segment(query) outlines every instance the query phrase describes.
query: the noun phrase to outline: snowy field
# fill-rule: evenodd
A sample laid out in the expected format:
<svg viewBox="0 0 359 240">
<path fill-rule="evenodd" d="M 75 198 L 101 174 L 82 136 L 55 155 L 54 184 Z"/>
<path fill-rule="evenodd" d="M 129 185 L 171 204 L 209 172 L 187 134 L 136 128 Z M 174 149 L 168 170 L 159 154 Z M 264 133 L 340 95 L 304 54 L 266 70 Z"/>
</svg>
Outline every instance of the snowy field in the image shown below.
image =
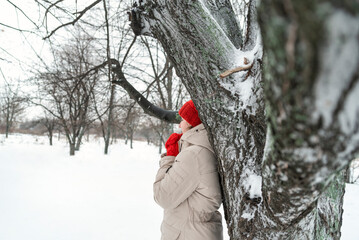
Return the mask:
<svg viewBox="0 0 359 240">
<path fill-rule="evenodd" d="M 54 140 L 54 146 L 49 146 L 47 137 L 36 137 L 24 135 L 12 135 L 6 140 L 0 134 L 0 240 L 153 240 L 160 239 L 160 227 L 162 219 L 162 209 L 153 201 L 152 185 L 157 172 L 159 159 L 158 148 L 142 142 L 135 142 L 132 150 L 122 142 L 111 146 L 109 157 L 103 154 L 103 146 L 99 140 L 84 144 L 75 157 L 68 156 L 68 147 L 65 143 Z"/>
<path fill-rule="evenodd" d="M 112 145 L 108 156 L 103 155 L 103 145 L 98 141 L 84 144 L 75 157 L 68 156 L 68 146 L 62 141 L 54 141 L 54 146 L 49 146 L 46 137 L 37 137 L 25 135 L 12 135 L 5 140 L 4 135 L 0 135 L 0 240 L 153 240 L 160 239 L 160 227 L 162 216 L 162 209 L 154 202 L 152 192 L 152 184 L 158 168 L 159 153 L 157 148 L 142 142 L 135 142 L 132 150 L 122 142 Z M 359 233 L 356 229 L 359 216 L 359 185 L 347 185 L 344 203 L 344 215 L 342 231 L 342 239 L 349 240 L 359 240 Z"/>
</svg>

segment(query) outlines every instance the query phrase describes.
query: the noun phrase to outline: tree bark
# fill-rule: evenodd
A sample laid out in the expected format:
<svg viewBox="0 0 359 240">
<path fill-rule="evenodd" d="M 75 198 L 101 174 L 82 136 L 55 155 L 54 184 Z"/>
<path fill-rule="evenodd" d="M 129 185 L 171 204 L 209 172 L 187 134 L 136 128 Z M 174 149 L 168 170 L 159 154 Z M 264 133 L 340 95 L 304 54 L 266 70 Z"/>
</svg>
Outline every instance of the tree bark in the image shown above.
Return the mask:
<svg viewBox="0 0 359 240">
<path fill-rule="evenodd" d="M 162 133 L 159 133 L 159 154 L 162 154 L 162 140 L 163 138 Z"/>
<path fill-rule="evenodd" d="M 53 144 L 53 134 L 52 130 L 50 131 L 49 132 L 49 143 L 51 147 Z"/>
<path fill-rule="evenodd" d="M 84 133 L 85 130 L 81 130 L 79 134 L 79 136 L 77 136 L 77 140 L 75 146 L 75 151 L 79 151 L 80 149 L 80 145 L 81 147 L 82 140 Z"/>
<path fill-rule="evenodd" d="M 10 128 L 10 126 L 7 120 L 6 124 L 5 135 L 5 136 L 7 139 L 9 134 Z"/>
<path fill-rule="evenodd" d="M 116 85 L 112 84 L 111 87 L 110 97 L 108 117 L 107 128 L 105 139 L 105 143 L 104 154 L 108 154 L 108 150 L 110 143 L 111 132 L 113 132 L 113 119 L 112 114 L 113 110 L 113 106 L 115 91 L 115 86 Z"/>
<path fill-rule="evenodd" d="M 112 126 L 113 128 L 113 118 L 112 120 L 113 105 L 115 89 L 115 85 L 111 83 L 111 89 L 110 96 L 109 107 L 107 127 L 105 138 L 105 143 L 104 154 L 108 154 L 108 150 L 110 142 L 111 132 L 113 131 Z M 106 5 L 106 1 L 103 1 L 103 4 L 105 12 L 106 29 L 107 51 L 107 59 L 109 60 L 111 55 L 110 50 L 110 43 L 108 15 L 107 7 Z M 111 81 L 111 65 L 109 61 L 108 68 L 109 66 L 108 75 L 108 79 L 110 83 Z"/>
<path fill-rule="evenodd" d="M 239 73 L 234 74 L 223 80 L 218 78 L 219 73 L 243 64 L 244 58 L 236 58 L 235 54 L 237 50 L 223 33 L 201 2 L 175 1 L 164 3 L 164 1 L 151 1 L 154 5 L 162 7 L 160 13 L 155 9 L 143 18 L 147 18 L 151 25 L 151 35 L 159 39 L 175 66 L 176 71 L 186 86 L 196 106 L 199 110 L 200 118 L 207 128 L 220 165 L 219 169 L 221 177 L 224 196 L 224 206 L 229 232 L 232 239 L 237 239 L 242 234 L 246 234 L 246 225 L 241 217 L 246 209 L 254 211 L 258 208 L 260 192 L 253 191 L 249 195 L 250 187 L 249 182 L 251 178 L 258 179 L 261 174 L 260 164 L 262 159 L 265 140 L 264 104 L 260 84 L 260 59 L 252 57 L 253 69 L 245 74 Z M 250 86 L 249 93 L 242 97 L 245 93 L 238 89 L 231 90 L 236 85 Z M 153 18 L 162 20 L 156 22 Z M 245 78 L 247 74 L 252 77 Z M 234 76 L 242 78 L 237 80 Z"/>
<path fill-rule="evenodd" d="M 69 143 L 70 147 L 70 156 L 74 156 L 75 154 L 75 149 L 76 151 L 75 144 L 73 143 Z"/>
<path fill-rule="evenodd" d="M 158 118 L 167 122 L 174 123 L 179 123 L 180 119 L 178 115 L 177 111 L 174 111 L 166 110 L 156 106 L 148 101 L 145 97 L 134 88 L 126 79 L 119 63 L 116 59 L 111 59 L 112 64 L 116 65 L 111 69 L 117 74 L 118 80 L 113 81 L 113 83 L 118 85 L 125 89 L 131 98 L 137 102 L 147 114 Z"/>
<path fill-rule="evenodd" d="M 341 217 L 342 197 L 344 193 L 344 176 L 332 180 L 338 170 L 345 169 L 358 149 L 358 120 L 347 115 L 347 108 L 357 112 L 358 106 L 353 104 L 354 95 L 359 93 L 358 83 L 359 45 L 357 40 L 359 35 L 358 16 L 353 16 L 343 8 L 338 8 L 334 1 L 298 1 L 288 0 L 280 2 L 263 1 L 260 10 L 260 20 L 264 46 L 266 50 L 264 91 L 266 95 L 271 142 L 263 164 L 263 195 L 266 208 L 279 226 L 296 227 L 299 232 L 297 238 L 302 235 L 318 239 L 339 239 L 341 222 L 337 217 Z M 335 26 L 344 22 L 349 27 L 338 31 Z M 340 210 L 324 207 L 330 203 L 339 206 Z M 355 61 L 355 66 L 339 64 L 339 62 Z M 337 75 L 338 70 L 345 67 L 347 74 Z M 309 222 L 308 216 L 314 216 L 309 220 L 314 220 L 316 230 L 313 232 L 313 222 Z M 345 52 L 349 47 L 353 52 Z M 343 37 L 345 41 L 337 41 Z"/>
<path fill-rule="evenodd" d="M 339 239 L 340 233 L 344 179 L 342 173 L 338 174 L 359 151 L 359 122 L 355 116 L 359 109 L 355 96 L 359 95 L 359 77 L 358 10 L 353 11 L 350 7 L 336 1 L 304 1 L 294 0 L 276 1 L 262 0 L 259 15 L 265 53 L 265 66 L 262 80 L 262 51 L 260 34 L 253 23 L 243 52 L 239 50 L 206 6 L 212 1 L 170 1 L 158 0 L 145 2 L 136 8 L 135 20 L 137 33 L 152 36 L 159 40 L 170 58 L 199 111 L 200 117 L 206 127 L 218 159 L 224 197 L 224 205 L 229 234 L 232 239 Z M 218 74 L 245 64 L 244 55 L 252 66 L 243 72 L 235 73 L 223 79 Z M 250 15 L 256 15 L 255 1 L 251 1 Z M 346 28 L 334 28 L 346 24 Z"/>
</svg>

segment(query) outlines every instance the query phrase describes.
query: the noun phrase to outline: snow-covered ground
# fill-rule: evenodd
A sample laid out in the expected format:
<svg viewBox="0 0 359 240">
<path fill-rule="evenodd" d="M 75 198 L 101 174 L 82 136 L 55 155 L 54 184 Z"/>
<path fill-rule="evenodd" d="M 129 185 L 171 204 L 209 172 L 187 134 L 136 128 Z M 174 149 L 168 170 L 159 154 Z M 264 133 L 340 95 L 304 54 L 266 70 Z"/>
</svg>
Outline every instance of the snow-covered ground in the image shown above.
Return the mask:
<svg viewBox="0 0 359 240">
<path fill-rule="evenodd" d="M 103 154 L 103 146 L 100 141 L 94 140 L 83 145 L 81 150 L 73 157 L 68 156 L 68 148 L 64 142 L 55 140 L 53 147 L 49 146 L 46 137 L 38 137 L 26 135 L 12 135 L 5 140 L 4 135 L 0 135 L 0 240 L 152 240 L 160 239 L 160 226 L 162 218 L 162 209 L 154 202 L 152 192 L 152 184 L 158 168 L 159 153 L 157 148 L 142 142 L 135 142 L 133 151 L 122 142 L 112 145 L 109 156 Z M 344 215 L 342 231 L 342 239 L 349 240 L 359 240 L 359 233 L 356 228 L 359 217 L 359 185 L 347 185 L 344 203 Z"/>
<path fill-rule="evenodd" d="M 103 146 L 99 140 L 84 144 L 78 154 L 70 158 L 68 148 L 62 141 L 55 141 L 53 147 L 49 146 L 47 138 L 24 135 L 12 135 L 6 140 L 0 134 L 0 240 L 151 240 L 160 239 L 160 227 L 162 219 L 162 209 L 153 201 L 152 185 L 159 166 L 158 162 L 159 158 L 158 148 L 142 142 L 135 142 L 132 150 L 122 142 L 112 145 L 108 156 L 103 154 Z"/>
</svg>

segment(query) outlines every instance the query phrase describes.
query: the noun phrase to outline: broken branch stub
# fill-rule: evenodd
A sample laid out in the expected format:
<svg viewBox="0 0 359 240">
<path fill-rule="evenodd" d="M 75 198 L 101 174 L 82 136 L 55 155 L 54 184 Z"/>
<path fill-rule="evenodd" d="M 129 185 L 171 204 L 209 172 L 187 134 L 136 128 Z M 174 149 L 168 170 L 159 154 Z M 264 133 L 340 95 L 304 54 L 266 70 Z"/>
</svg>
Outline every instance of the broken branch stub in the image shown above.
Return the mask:
<svg viewBox="0 0 359 240">
<path fill-rule="evenodd" d="M 245 57 L 244 62 L 246 64 L 247 64 L 249 65 L 241 66 L 237 67 L 226 71 L 222 73 L 219 75 L 222 79 L 229 76 L 234 73 L 236 72 L 248 70 L 252 68 L 253 64 L 253 61 L 251 64 L 248 64 L 248 58 L 247 60 Z"/>
</svg>

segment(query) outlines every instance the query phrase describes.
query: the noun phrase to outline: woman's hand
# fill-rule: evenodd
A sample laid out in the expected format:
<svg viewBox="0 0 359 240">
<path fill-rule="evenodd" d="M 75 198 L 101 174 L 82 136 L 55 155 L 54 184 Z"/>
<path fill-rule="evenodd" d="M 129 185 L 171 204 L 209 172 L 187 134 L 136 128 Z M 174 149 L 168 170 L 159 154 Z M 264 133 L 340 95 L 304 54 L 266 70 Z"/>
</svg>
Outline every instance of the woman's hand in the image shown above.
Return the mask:
<svg viewBox="0 0 359 240">
<path fill-rule="evenodd" d="M 183 134 L 173 133 L 173 135 L 172 133 L 166 142 L 165 145 L 167 152 L 167 156 L 177 156 L 179 153 L 179 149 L 178 142 Z"/>
</svg>

